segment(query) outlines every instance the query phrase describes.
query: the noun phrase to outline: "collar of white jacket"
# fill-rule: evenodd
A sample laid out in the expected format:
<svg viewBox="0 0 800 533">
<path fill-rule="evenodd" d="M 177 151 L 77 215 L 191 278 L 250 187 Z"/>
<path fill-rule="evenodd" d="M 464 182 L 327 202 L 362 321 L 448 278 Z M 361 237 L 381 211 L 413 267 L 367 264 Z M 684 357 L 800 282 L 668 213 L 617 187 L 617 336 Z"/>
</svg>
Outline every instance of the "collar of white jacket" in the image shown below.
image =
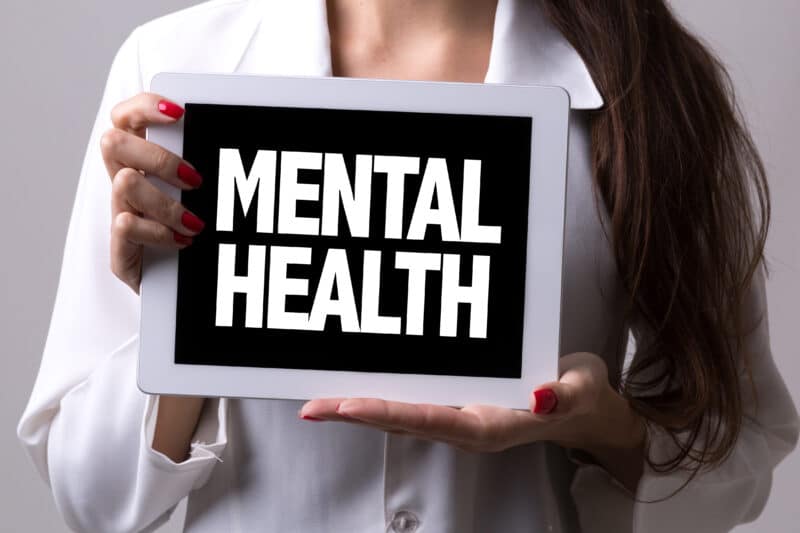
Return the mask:
<svg viewBox="0 0 800 533">
<path fill-rule="evenodd" d="M 560 86 L 570 94 L 571 109 L 596 109 L 602 107 L 603 100 L 581 57 L 561 33 L 545 19 L 538 0 L 498 0 L 489 65 L 485 82 L 536 85 Z M 244 73 L 278 73 L 288 75 L 331 76 L 330 44 L 325 0 L 290 1 L 280 0 L 254 0 L 246 14 L 249 31 L 238 32 L 237 38 L 241 47 L 226 70 Z"/>
</svg>

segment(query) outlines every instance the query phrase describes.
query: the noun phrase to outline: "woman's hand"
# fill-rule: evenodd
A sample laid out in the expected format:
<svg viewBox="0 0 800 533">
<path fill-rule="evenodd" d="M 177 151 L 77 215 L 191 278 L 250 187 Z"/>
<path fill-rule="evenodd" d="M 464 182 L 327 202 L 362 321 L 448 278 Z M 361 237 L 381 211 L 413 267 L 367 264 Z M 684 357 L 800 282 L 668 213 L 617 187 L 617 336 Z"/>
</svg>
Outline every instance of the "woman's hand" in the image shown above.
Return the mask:
<svg viewBox="0 0 800 533">
<path fill-rule="evenodd" d="M 532 392 L 529 411 L 510 409 L 484 405 L 469 405 L 459 409 L 436 405 L 393 402 L 378 399 L 356 398 L 315 399 L 307 402 L 299 412 L 300 417 L 309 420 L 338 420 L 368 425 L 383 430 L 447 443 L 465 450 L 477 452 L 493 452 L 536 441 L 552 441 L 565 447 L 581 449 L 589 453 L 627 487 L 633 491 L 641 474 L 643 459 L 645 430 L 643 421 L 609 384 L 606 365 L 599 356 L 589 353 L 574 353 L 560 359 L 562 375 L 559 381 L 543 385 Z"/>
<path fill-rule="evenodd" d="M 118 104 L 111 111 L 113 127 L 104 133 L 100 141 L 104 162 L 112 182 L 111 268 L 114 274 L 138 293 L 141 276 L 142 246 L 149 245 L 180 249 L 191 244 L 192 238 L 203 229 L 204 223 L 180 204 L 162 192 L 146 178 L 145 174 L 156 176 L 166 182 L 181 189 L 190 189 L 200 186 L 202 178 L 191 165 L 176 155 L 153 143 L 144 140 L 145 129 L 152 124 L 169 124 L 177 121 L 183 114 L 183 108 L 155 94 L 142 93 Z"/>
<path fill-rule="evenodd" d="M 179 249 L 191 244 L 193 236 L 200 232 L 204 225 L 200 219 L 156 187 L 144 174 L 153 175 L 180 189 L 190 189 L 200 186 L 202 178 L 192 166 L 176 155 L 155 144 L 144 140 L 145 130 L 150 124 L 168 124 L 176 122 L 185 113 L 181 107 L 157 95 L 150 93 L 142 93 L 118 104 L 111 111 L 113 127 L 103 134 L 101 144 L 103 159 L 112 183 L 111 205 L 112 221 L 110 244 L 112 272 L 138 294 L 141 277 L 143 245 L 163 246 Z M 204 398 L 160 396 L 152 448 L 163 453 L 177 463 L 188 458 L 191 440 L 204 404 Z"/>
</svg>

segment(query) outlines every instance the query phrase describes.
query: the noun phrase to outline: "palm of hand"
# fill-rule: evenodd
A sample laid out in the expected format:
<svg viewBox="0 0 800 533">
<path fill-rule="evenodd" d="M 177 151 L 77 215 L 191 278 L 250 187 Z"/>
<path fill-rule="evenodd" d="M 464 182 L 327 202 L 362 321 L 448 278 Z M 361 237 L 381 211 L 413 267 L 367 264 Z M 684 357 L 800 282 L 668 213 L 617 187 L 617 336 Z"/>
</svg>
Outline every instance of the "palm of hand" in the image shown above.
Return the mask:
<svg viewBox="0 0 800 533">
<path fill-rule="evenodd" d="M 464 450 L 478 452 L 494 452 L 534 441 L 553 441 L 568 447 L 582 447 L 593 439 L 594 419 L 601 418 L 608 396 L 616 394 L 609 384 L 606 364 L 598 355 L 582 352 L 568 355 L 560 358 L 561 376 L 559 381 L 545 384 L 533 391 L 530 397 L 530 411 L 475 404 L 457 408 L 437 405 L 396 402 L 373 398 L 337 398 L 315 399 L 307 402 L 299 412 L 301 418 L 312 420 L 344 421 L 366 425 L 389 432 L 447 443 Z"/>
</svg>

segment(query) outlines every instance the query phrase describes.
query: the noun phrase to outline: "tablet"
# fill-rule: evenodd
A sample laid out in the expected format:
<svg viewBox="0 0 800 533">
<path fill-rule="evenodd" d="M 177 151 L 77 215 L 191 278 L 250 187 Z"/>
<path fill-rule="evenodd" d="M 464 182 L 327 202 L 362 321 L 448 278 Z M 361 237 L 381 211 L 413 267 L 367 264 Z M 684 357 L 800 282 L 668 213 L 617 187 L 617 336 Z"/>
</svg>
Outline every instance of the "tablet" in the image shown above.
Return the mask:
<svg viewBox="0 0 800 533">
<path fill-rule="evenodd" d="M 191 162 L 205 179 L 199 189 L 181 192 L 153 177 L 153 181 L 207 223 L 192 245 L 178 252 L 146 248 L 141 289 L 141 321 L 138 384 L 146 393 L 258 398 L 378 397 L 391 400 L 459 406 L 476 403 L 527 409 L 532 388 L 557 378 L 559 342 L 569 96 L 563 88 L 513 85 L 179 73 L 158 73 L 149 88 L 185 107 L 185 115 L 176 124 L 149 127 L 147 138 Z"/>
</svg>

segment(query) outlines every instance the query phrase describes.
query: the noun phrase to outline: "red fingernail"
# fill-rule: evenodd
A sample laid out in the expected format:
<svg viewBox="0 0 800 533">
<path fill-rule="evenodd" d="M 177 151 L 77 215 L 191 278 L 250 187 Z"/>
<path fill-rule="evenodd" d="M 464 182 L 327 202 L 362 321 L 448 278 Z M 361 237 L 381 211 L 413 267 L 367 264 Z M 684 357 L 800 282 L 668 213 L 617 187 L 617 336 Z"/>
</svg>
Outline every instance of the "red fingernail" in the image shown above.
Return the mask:
<svg viewBox="0 0 800 533">
<path fill-rule="evenodd" d="M 552 389 L 542 389 L 534 391 L 535 402 L 533 410 L 533 413 L 538 414 L 545 414 L 549 413 L 555 409 L 558 403 L 558 399 L 555 393 Z"/>
<path fill-rule="evenodd" d="M 203 221 L 195 215 L 187 211 L 182 214 L 181 219 L 182 224 L 192 232 L 198 232 L 202 231 L 205 225 Z"/>
<path fill-rule="evenodd" d="M 316 421 L 324 421 L 323 419 L 311 416 L 312 415 L 302 415 L 301 418 L 305 420 Z"/>
<path fill-rule="evenodd" d="M 202 177 L 194 168 L 189 165 L 185 163 L 179 163 L 177 171 L 178 177 L 184 182 L 192 187 L 199 187 L 203 180 Z"/>
<path fill-rule="evenodd" d="M 188 236 L 186 236 L 177 232 L 173 232 L 173 237 L 176 243 L 177 243 L 181 245 L 190 245 L 192 242 L 192 238 Z"/>
<path fill-rule="evenodd" d="M 158 103 L 158 110 L 163 114 L 175 119 L 180 119 L 184 113 L 184 109 L 178 105 L 171 102 L 167 100 L 160 100 Z"/>
</svg>

